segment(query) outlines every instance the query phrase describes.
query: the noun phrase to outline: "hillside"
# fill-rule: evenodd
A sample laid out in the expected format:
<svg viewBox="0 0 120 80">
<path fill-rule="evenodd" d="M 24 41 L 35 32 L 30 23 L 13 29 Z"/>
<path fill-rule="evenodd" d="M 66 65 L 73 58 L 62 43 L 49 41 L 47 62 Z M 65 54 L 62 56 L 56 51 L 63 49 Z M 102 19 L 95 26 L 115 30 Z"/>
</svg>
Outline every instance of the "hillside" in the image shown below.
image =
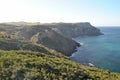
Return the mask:
<svg viewBox="0 0 120 80">
<path fill-rule="evenodd" d="M 57 23 L 46 24 L 34 23 L 18 22 L 13 22 L 11 23 L 1 23 L 0 26 L 0 37 L 4 42 L 0 42 L 0 49 L 1 49 L 5 50 L 6 48 L 10 50 L 20 50 L 22 49 L 29 50 L 31 49 L 24 48 L 27 44 L 29 44 L 33 46 L 46 47 L 50 49 L 52 49 L 62 53 L 65 55 L 69 56 L 74 52 L 76 51 L 76 47 L 80 46 L 80 44 L 72 40 L 73 37 L 84 36 L 93 36 L 100 35 L 102 34 L 99 29 L 96 28 L 89 23 Z M 5 44 L 8 44 L 13 45 L 13 47 L 5 46 Z M 39 50 L 33 49 L 32 50 L 37 51 Z M 5 42 L 6 41 L 7 41 L 7 43 Z M 16 42 L 11 42 L 14 41 Z M 25 43 L 26 45 L 24 45 Z M 5 39 L 5 41 L 4 40 Z"/>
<path fill-rule="evenodd" d="M 14 22 L 12 23 L 1 23 L 0 26 L 0 80 L 120 80 L 120 74 L 107 71 L 107 70 L 98 69 L 94 67 L 88 67 L 72 61 L 68 58 L 72 53 L 76 51 L 76 48 L 81 46 L 81 45 L 73 40 L 72 39 L 73 37 L 84 36 L 97 36 L 102 34 L 99 29 L 96 28 L 89 23 L 53 23 L 49 24 L 31 23 L 25 23 L 20 22 L 19 24 Z"/>
<path fill-rule="evenodd" d="M 91 67 L 84 66 L 80 64 L 74 62 L 65 57 L 57 56 L 53 54 L 48 54 L 39 52 L 23 51 L 0 51 L 0 79 L 3 80 L 120 80 L 120 74 L 116 73 L 114 73 L 107 71 Z"/>
</svg>

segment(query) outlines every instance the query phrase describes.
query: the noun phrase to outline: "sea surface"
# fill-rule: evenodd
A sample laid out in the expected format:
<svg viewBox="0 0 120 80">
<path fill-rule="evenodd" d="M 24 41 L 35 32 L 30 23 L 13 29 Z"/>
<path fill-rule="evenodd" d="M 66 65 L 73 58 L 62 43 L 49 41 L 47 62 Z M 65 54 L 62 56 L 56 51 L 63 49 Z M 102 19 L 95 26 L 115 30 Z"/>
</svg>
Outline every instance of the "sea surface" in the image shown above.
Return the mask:
<svg viewBox="0 0 120 80">
<path fill-rule="evenodd" d="M 93 36 L 87 37 L 89 36 L 84 37 L 80 37 L 74 38 L 74 40 L 82 44 L 82 46 L 78 48 L 78 51 L 73 54 L 70 58 L 75 61 L 81 63 L 85 65 L 88 65 L 90 63 L 94 65 L 99 68 L 108 70 L 114 72 L 120 72 L 120 27 L 116 27 L 112 26 L 114 27 L 98 27 L 104 35 L 97 36 Z"/>
</svg>

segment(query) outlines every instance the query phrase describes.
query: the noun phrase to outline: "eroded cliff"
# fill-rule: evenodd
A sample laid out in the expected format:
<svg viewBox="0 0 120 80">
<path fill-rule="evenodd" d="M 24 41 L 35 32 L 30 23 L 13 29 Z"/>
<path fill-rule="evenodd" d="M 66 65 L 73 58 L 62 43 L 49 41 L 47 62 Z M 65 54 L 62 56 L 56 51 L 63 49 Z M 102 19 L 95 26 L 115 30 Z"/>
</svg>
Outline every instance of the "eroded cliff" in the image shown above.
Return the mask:
<svg viewBox="0 0 120 80">
<path fill-rule="evenodd" d="M 55 25 L 51 27 L 51 28 L 63 36 L 70 38 L 81 36 L 94 36 L 101 35 L 102 34 L 99 29 L 91 25 L 90 23 L 86 22 L 84 23 L 61 23 L 55 24 L 57 23 L 52 24 Z"/>
<path fill-rule="evenodd" d="M 12 44 L 18 47 L 17 49 L 20 49 L 24 47 L 18 46 L 26 43 L 36 46 L 36 45 L 41 47 L 41 44 L 43 49 L 43 46 L 57 51 L 62 53 L 68 56 L 69 56 L 74 52 L 76 51 L 76 47 L 79 46 L 80 46 L 80 44 L 72 40 L 73 37 L 84 36 L 93 36 L 100 35 L 102 34 L 99 29 L 96 28 L 89 23 L 85 22 L 87 23 L 59 23 L 43 24 L 34 24 L 29 25 L 26 23 L 17 25 L 17 23 L 12 24 L 8 23 L 0 24 L 1 31 L 0 37 L 1 35 L 2 40 L 7 39 L 8 42 L 1 43 L 0 46 L 4 45 L 8 43 Z M 16 39 L 14 40 L 19 40 L 19 45 L 18 42 L 13 42 L 11 43 L 10 41 Z M 11 48 L 9 46 L 4 47 L 6 48 L 1 47 L 1 49 L 7 49 L 7 47 Z M 17 48 L 11 47 L 12 50 Z M 37 51 L 37 49 L 35 49 L 36 51 Z M 33 50 L 32 48 L 31 50 Z M 39 50 L 38 48 L 38 52 Z"/>
</svg>

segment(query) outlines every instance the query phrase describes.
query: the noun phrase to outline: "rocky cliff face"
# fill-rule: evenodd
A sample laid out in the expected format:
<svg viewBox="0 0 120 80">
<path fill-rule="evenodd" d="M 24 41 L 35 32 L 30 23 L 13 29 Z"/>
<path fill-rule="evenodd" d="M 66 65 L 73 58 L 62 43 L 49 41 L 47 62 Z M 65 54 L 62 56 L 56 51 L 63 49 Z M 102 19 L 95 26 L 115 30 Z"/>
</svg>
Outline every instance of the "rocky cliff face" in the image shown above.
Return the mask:
<svg viewBox="0 0 120 80">
<path fill-rule="evenodd" d="M 64 55 L 70 56 L 74 51 L 75 53 L 76 46 L 80 46 L 78 43 L 72 40 L 62 36 L 55 32 L 56 31 L 51 30 L 47 30 L 43 33 L 40 33 L 38 36 L 38 42 L 36 43 L 44 45 L 49 48 L 54 49 L 60 52 L 66 54 Z"/>
<path fill-rule="evenodd" d="M 101 35 L 102 34 L 98 28 L 96 28 L 89 23 L 87 22 L 83 23 L 63 23 L 53 24 L 56 26 L 52 26 L 53 31 L 54 30 L 63 36 L 70 38 L 81 36 L 94 36 Z"/>
<path fill-rule="evenodd" d="M 22 43 L 18 45 L 15 42 L 14 45 L 18 46 L 25 42 L 26 43 L 31 44 L 37 46 L 35 45 L 42 47 L 39 45 L 43 45 L 45 47 L 55 50 L 64 54 L 68 56 L 70 56 L 73 52 L 77 51 L 75 50 L 77 46 L 79 46 L 81 45 L 71 39 L 74 37 L 83 36 L 94 36 L 102 34 L 99 29 L 96 28 L 91 25 L 89 24 L 91 23 L 56 23 L 48 24 L 26 25 L 28 24 L 20 25 L 21 24 L 17 25 L 12 23 L 13 24 L 0 24 L 0 28 L 2 28 L 0 32 L 5 33 L 5 35 L 2 34 L 0 38 L 4 38 L 1 40 L 5 39 L 9 39 L 6 41 L 9 41 L 15 39 L 21 41 Z M 16 48 L 11 47 L 11 49 L 16 49 Z M 21 49 L 22 48 L 17 48 L 17 49 Z M 0 44 L 3 45 L 3 43 Z M 12 44 L 11 41 L 10 43 Z M 7 47 L 6 45 L 6 47 L 5 50 Z M 10 51 L 10 46 L 9 49 Z M 36 50 L 37 52 L 37 49 Z"/>
<path fill-rule="evenodd" d="M 25 32 L 20 32 L 19 34 L 25 38 L 27 39 L 25 40 L 31 40 L 29 41 L 35 44 L 41 45 L 45 45 L 43 46 L 47 47 L 51 49 L 57 50 L 57 51 L 62 53 L 68 56 L 70 56 L 73 52 L 77 51 L 75 50 L 77 46 L 80 46 L 80 44 L 76 42 L 71 39 L 65 37 L 61 35 L 55 31 L 53 30 L 49 27 L 37 25 L 38 26 L 33 26 L 30 28 L 26 30 L 27 29 L 23 30 Z"/>
</svg>

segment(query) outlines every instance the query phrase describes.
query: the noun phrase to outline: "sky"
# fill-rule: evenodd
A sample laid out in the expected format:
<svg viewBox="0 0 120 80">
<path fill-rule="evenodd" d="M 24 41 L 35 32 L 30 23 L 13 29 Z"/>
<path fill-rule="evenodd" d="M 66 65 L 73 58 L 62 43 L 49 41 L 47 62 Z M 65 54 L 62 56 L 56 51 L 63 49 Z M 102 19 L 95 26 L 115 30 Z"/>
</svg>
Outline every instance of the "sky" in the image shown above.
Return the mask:
<svg viewBox="0 0 120 80">
<path fill-rule="evenodd" d="M 52 22 L 65 22 L 69 23 L 82 22 L 89 22 L 94 25 L 97 26 L 120 26 L 120 0 L 0 0 L 0 22 L 16 22 L 20 21 L 31 22 L 51 23 Z"/>
</svg>

